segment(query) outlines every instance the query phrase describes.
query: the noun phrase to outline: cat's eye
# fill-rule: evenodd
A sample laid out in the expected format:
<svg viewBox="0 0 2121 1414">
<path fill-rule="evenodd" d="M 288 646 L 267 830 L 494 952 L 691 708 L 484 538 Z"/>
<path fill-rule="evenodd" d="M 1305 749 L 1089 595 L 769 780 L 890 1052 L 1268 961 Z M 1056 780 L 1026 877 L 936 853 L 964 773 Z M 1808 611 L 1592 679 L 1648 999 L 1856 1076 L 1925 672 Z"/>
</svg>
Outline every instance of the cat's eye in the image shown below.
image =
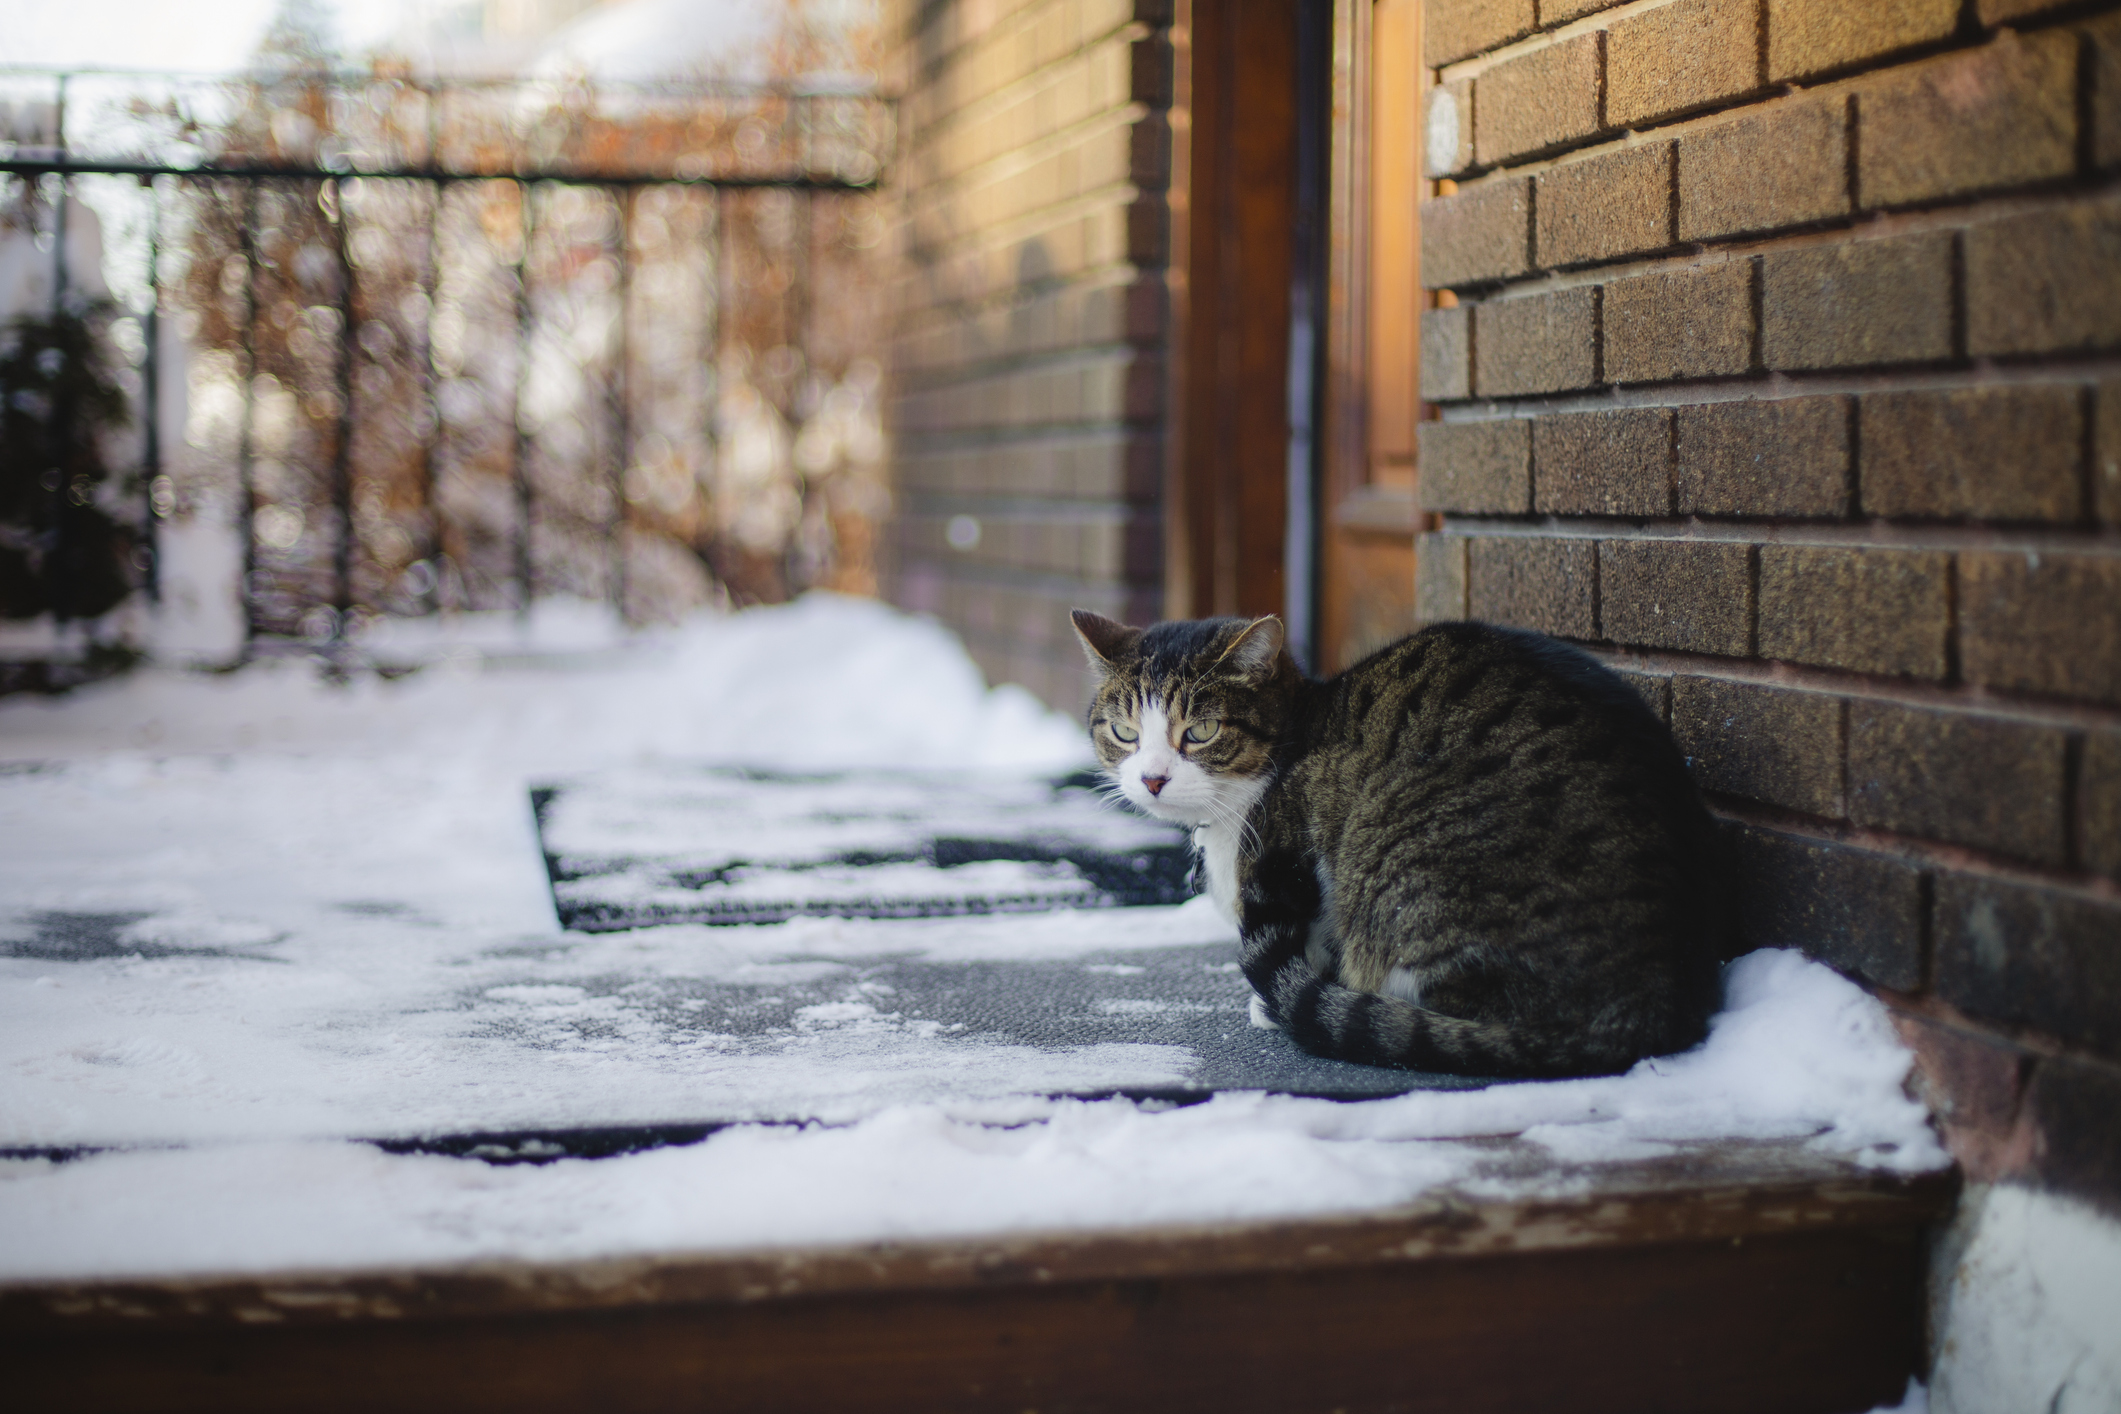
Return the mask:
<svg viewBox="0 0 2121 1414">
<path fill-rule="evenodd" d="M 1214 739 L 1220 730 L 1221 724 L 1218 720 L 1207 719 L 1194 722 L 1188 726 L 1184 734 L 1184 741 L 1194 744 L 1204 744 Z"/>
<path fill-rule="evenodd" d="M 1138 732 L 1132 727 L 1126 724 L 1115 720 L 1108 723 L 1108 729 L 1115 739 L 1124 744 L 1132 744 L 1138 740 Z"/>
</svg>

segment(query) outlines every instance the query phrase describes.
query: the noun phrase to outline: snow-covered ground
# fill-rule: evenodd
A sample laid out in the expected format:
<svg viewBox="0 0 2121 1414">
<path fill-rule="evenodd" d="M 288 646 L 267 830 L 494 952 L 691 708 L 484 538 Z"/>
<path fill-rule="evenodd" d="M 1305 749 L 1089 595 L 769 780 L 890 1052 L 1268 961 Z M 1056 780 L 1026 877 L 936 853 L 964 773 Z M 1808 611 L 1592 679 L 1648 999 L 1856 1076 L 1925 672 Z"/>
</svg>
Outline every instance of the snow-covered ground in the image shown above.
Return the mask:
<svg viewBox="0 0 2121 1414">
<path fill-rule="evenodd" d="M 1205 904 L 939 921 L 796 919 L 774 926 L 561 935 L 525 797 L 531 780 L 612 767 L 721 760 L 783 767 L 912 766 L 990 773 L 1068 770 L 1088 760 L 1080 729 L 1015 689 L 990 690 L 947 632 L 871 602 L 816 596 L 621 642 L 592 610 L 549 605 L 526 650 L 509 626 L 478 625 L 396 650 L 438 659 L 412 677 L 329 685 L 302 663 L 261 664 L 221 676 L 151 670 L 62 699 L 0 702 L 0 853 L 0 949 L 33 937 L 37 915 L 100 916 L 112 943 L 84 961 L 0 955 L 0 1147 L 128 1146 L 75 1159 L 0 1159 L 0 1280 L 589 1256 L 1320 1213 L 1392 1204 L 1471 1172 L 1470 1137 L 1521 1133 L 1567 1159 L 1625 1158 L 1712 1136 L 1811 1137 L 1819 1148 L 1903 1172 L 1943 1164 L 1923 1113 L 1901 1090 L 1909 1062 L 1874 1001 L 1829 971 L 1790 953 L 1757 953 L 1729 970 L 1726 1010 L 1704 1047 L 1612 1079 L 1423 1093 L 1355 1104 L 1236 1093 L 1185 1109 L 1040 1097 L 1158 1057 L 1027 1056 L 973 1046 L 916 1084 L 891 1069 L 914 1053 L 882 1007 L 850 1002 L 769 1056 L 689 1043 L 649 1024 L 640 995 L 608 984 L 914 952 L 939 959 L 1070 957 L 1231 939 Z M 732 1127 L 694 1146 L 529 1167 L 379 1150 L 356 1136 L 675 1117 L 732 1087 L 810 1096 L 831 1124 Z M 1084 1079 L 1056 1085 L 1056 1062 Z"/>
</svg>

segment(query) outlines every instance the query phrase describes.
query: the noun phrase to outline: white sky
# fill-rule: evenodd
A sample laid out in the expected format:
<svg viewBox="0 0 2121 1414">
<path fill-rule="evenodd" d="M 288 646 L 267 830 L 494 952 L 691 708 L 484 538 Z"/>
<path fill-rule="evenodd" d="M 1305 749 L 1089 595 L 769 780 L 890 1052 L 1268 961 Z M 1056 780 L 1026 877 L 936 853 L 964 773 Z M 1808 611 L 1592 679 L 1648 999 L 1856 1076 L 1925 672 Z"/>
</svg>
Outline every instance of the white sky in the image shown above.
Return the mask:
<svg viewBox="0 0 2121 1414">
<path fill-rule="evenodd" d="M 278 0 L 15 0 L 0 0 L 0 66 L 87 66 L 181 72 L 218 72 L 240 65 L 256 47 L 278 6 Z M 373 46 L 396 28 L 412 0 L 326 0 L 343 47 L 354 53 Z"/>
</svg>

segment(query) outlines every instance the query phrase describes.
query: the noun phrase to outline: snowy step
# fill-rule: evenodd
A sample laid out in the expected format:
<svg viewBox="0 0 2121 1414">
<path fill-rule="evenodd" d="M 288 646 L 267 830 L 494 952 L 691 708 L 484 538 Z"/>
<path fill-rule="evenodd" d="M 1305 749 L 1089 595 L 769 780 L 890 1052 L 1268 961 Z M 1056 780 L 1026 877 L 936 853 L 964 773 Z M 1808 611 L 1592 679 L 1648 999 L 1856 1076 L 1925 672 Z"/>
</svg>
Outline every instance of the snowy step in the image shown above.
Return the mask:
<svg viewBox="0 0 2121 1414">
<path fill-rule="evenodd" d="M 50 1283 L 0 1288 L 0 1355 L 21 1408 L 193 1410 L 839 1410 L 1288 1409 L 1849 1414 L 1896 1402 L 1919 1355 L 1924 1230 L 1949 1203 L 1949 1175 L 1881 1175 L 1797 1141 L 1689 1144 L 1652 1161 L 1560 1167 L 1542 1145 L 1497 1140 L 1476 1176 L 1391 1210 L 1339 1217 L 595 1261 L 499 1264 L 224 1279 Z"/>
</svg>

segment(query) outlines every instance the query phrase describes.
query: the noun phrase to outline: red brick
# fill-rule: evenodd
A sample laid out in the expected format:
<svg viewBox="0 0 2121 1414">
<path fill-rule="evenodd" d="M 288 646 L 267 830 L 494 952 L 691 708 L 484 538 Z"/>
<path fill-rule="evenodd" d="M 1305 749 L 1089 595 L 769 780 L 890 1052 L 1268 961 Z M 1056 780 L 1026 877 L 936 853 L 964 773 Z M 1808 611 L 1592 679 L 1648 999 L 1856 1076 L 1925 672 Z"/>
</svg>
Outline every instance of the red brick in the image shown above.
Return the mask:
<svg viewBox="0 0 2121 1414">
<path fill-rule="evenodd" d="M 1534 423 L 1531 439 L 1535 509 L 1546 514 L 1656 517 L 1671 514 L 1671 411 L 1667 409 L 1626 409 L 1542 417 Z"/>
<path fill-rule="evenodd" d="M 2064 810 L 2067 734 L 2060 729 L 1965 712 L 1926 710 L 1860 699 L 1850 705 L 1847 767 L 1849 819 L 1858 824 L 1978 848 L 2057 866 L 2067 864 Z"/>
<path fill-rule="evenodd" d="M 1592 33 L 1503 62 L 1477 77 L 1475 91 L 1475 146 L 1478 164 L 1484 166 L 1508 162 L 1593 137 L 1600 129 L 1600 85 L 1603 33 Z"/>
<path fill-rule="evenodd" d="M 1928 234 L 1768 253 L 1762 261 L 1763 360 L 1773 370 L 1855 367 L 1944 360 L 1952 357 L 1951 236 Z"/>
<path fill-rule="evenodd" d="M 1865 513 L 1884 517 L 2002 521 L 2075 521 L 2083 516 L 2081 467 L 2083 425 L 2081 388 L 2069 385 L 2033 385 L 1865 395 L 1860 401 L 1861 497 Z"/>
<path fill-rule="evenodd" d="M 1677 0 L 1671 4 L 1613 23 L 1608 36 L 1607 119 L 1614 126 L 1633 126 L 1749 93 L 1761 85 L 1758 0 Z"/>
<path fill-rule="evenodd" d="M 1467 557 L 1465 537 L 1446 534 L 1424 534 L 1416 537 L 1415 620 L 1421 623 L 1467 618 Z"/>
<path fill-rule="evenodd" d="M 2022 1122 L 2022 1101 L 2034 1061 L 2027 1052 L 1998 1038 L 1901 1011 L 1889 1013 L 1902 1040 L 1915 1055 L 1916 1069 L 1911 1088 L 1934 1115 L 1946 1147 L 1972 1183 L 2029 1175 L 2033 1147 L 2029 1127 Z"/>
<path fill-rule="evenodd" d="M 1750 826 L 1728 826 L 1738 862 L 1740 920 L 1747 946 L 1795 948 L 1879 985 L 1905 992 L 1922 986 L 1922 872 L 1902 859 L 1789 833 Z"/>
<path fill-rule="evenodd" d="M 2099 385 L 2094 402 L 2094 435 L 2092 445 L 2092 489 L 2094 512 L 2098 519 L 2110 525 L 2121 524 L 2121 380 L 2110 380 Z"/>
<path fill-rule="evenodd" d="M 1726 261 L 1705 266 L 1669 268 L 1605 286 L 1602 309 L 1605 381 L 1624 384 L 1738 375 L 1752 368 L 1755 329 L 1752 261 Z"/>
<path fill-rule="evenodd" d="M 1986 686 L 2121 703 L 2121 556 L 2043 552 L 1966 551 L 1959 556 L 1960 643 L 1962 669 L 1967 679 Z"/>
<path fill-rule="evenodd" d="M 1699 786 L 1706 791 L 1746 798 L 1832 819 L 1842 814 L 1842 699 L 1828 694 L 1790 691 L 1758 684 L 1679 674 L 1672 680 L 1672 731 Z"/>
<path fill-rule="evenodd" d="M 1460 188 L 1456 193 L 1427 202 L 1421 209 L 1421 276 L 1430 288 L 1462 286 L 1523 275 L 1530 271 L 1531 181 L 1523 178 L 1481 183 Z"/>
<path fill-rule="evenodd" d="M 1474 619 L 1584 640 L 1595 639 L 1594 594 L 1597 554 L 1592 540 L 1512 536 L 1469 538 L 1467 563 L 1468 615 Z"/>
<path fill-rule="evenodd" d="M 1602 541 L 1599 547 L 1600 625 L 1605 638 L 1621 644 L 1732 656 L 1746 655 L 1751 649 L 1752 600 L 1751 545 L 1729 542 L 1631 539 Z"/>
<path fill-rule="evenodd" d="M 1432 87 L 1428 99 L 1423 131 L 1424 152 L 1427 175 L 1433 178 L 1453 177 L 1472 166 L 1474 157 L 1473 83 L 1470 79 Z"/>
<path fill-rule="evenodd" d="M 1475 309 L 1475 388 L 1480 396 L 1491 397 L 1560 392 L 1592 387 L 1599 382 L 1598 329 L 1599 291 L 1595 288 L 1576 288 L 1484 303 Z"/>
<path fill-rule="evenodd" d="M 1915 46 L 1950 38 L 1958 25 L 1961 0 L 1869 0 L 1859 5 L 1846 0 L 1768 0 L 1768 78 L 1777 83 L 1810 78 Z"/>
<path fill-rule="evenodd" d="M 2112 1056 L 2121 1050 L 2121 903 L 2077 892 L 1979 875 L 1945 874 L 1936 881 L 1935 926 L 1938 995 L 1968 1015 L 2041 1032 L 2071 1046 L 2086 1047 Z"/>
<path fill-rule="evenodd" d="M 2034 1069 L 2025 1104 L 2034 1138 L 2034 1171 L 2042 1187 L 2092 1203 L 2113 1218 L 2121 1219 L 2121 1125 L 2113 1121 L 2121 1112 L 2121 1069 L 2067 1055 L 2042 1058 Z"/>
<path fill-rule="evenodd" d="M 2079 855 L 2085 867 L 2121 881 L 2121 731 L 2089 731 L 2081 749 L 2077 790 Z"/>
<path fill-rule="evenodd" d="M 1847 515 L 1850 504 L 1849 398 L 1825 396 L 1767 401 L 1738 401 L 1683 407 L 1677 410 L 1677 513 L 1687 515 L 1798 518 L 1838 518 Z"/>
<path fill-rule="evenodd" d="M 2075 71 L 2077 43 L 2074 34 L 2052 33 L 2022 39 L 2008 32 L 1989 46 L 1887 71 L 1858 90 L 1857 196 L 1863 208 L 1893 207 L 2072 176 L 2076 163 Z"/>
<path fill-rule="evenodd" d="M 1420 505 L 1424 510 L 1481 514 L 1524 514 L 1531 509 L 1531 423 L 1523 418 L 1471 422 L 1423 422 L 1418 424 Z"/>
<path fill-rule="evenodd" d="M 1441 402 L 1469 398 L 1472 390 L 1470 306 L 1458 306 L 1453 308 L 1424 310 L 1421 317 L 1421 352 L 1420 375 L 1422 396 L 1431 401 Z"/>
<path fill-rule="evenodd" d="M 1427 0 L 1424 16 L 1424 61 L 1429 67 L 1438 67 L 1495 48 L 1531 32 L 1534 24 L 1534 0 Z"/>
<path fill-rule="evenodd" d="M 2121 202 L 2110 199 L 2007 217 L 1975 226 L 1965 234 L 1965 254 L 1968 352 L 1976 357 L 2121 347 Z"/>
<path fill-rule="evenodd" d="M 1536 261 L 1544 269 L 1607 260 L 1658 250 L 1673 244 L 1672 167 L 1674 144 L 1664 142 L 1623 147 L 1543 172 L 1537 178 Z"/>
<path fill-rule="evenodd" d="M 1787 228 L 1845 217 L 1851 209 L 1846 173 L 1847 105 L 1840 97 L 1776 102 L 1737 120 L 1685 134 L 1677 146 L 1678 234 L 1682 241 L 1697 241 Z"/>
<path fill-rule="evenodd" d="M 1947 669 L 1950 557 L 1945 553 L 1858 547 L 1768 545 L 1761 547 L 1759 574 L 1759 656 L 1872 673 L 1943 679 Z"/>
</svg>

